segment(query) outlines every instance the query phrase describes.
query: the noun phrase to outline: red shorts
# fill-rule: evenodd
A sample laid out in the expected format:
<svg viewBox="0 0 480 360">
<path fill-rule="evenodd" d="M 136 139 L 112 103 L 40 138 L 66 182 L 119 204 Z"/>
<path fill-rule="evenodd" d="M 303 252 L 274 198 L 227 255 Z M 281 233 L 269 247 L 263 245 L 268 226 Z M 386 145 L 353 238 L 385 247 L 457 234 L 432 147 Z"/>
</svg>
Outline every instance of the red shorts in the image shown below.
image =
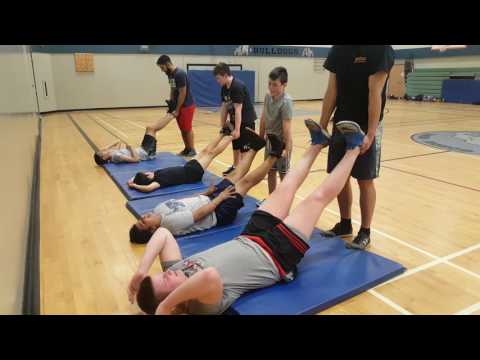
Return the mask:
<svg viewBox="0 0 480 360">
<path fill-rule="evenodd" d="M 177 118 L 177 122 L 178 126 L 182 132 L 190 132 L 192 129 L 192 123 L 195 110 L 195 105 L 192 105 L 188 107 L 182 107 L 179 114 Z"/>
</svg>

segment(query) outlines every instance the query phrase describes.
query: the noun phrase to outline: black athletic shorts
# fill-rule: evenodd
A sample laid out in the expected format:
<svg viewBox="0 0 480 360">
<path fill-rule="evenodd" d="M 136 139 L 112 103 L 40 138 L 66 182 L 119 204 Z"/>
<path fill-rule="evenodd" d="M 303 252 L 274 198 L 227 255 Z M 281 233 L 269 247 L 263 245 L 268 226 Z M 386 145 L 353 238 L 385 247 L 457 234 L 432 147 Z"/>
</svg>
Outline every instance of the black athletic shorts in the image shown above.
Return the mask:
<svg viewBox="0 0 480 360">
<path fill-rule="evenodd" d="M 157 141 L 155 137 L 148 134 L 145 134 L 142 142 L 141 147 L 146 151 L 149 156 L 155 155 L 156 153 L 156 149 Z"/>
<path fill-rule="evenodd" d="M 290 281 L 294 279 L 297 272 L 297 265 L 302 259 L 310 246 L 293 231 L 283 223 L 283 221 L 268 213 L 261 210 L 256 210 L 253 214 L 249 222 L 241 234 L 260 245 L 263 248 L 273 257 L 274 262 L 281 266 L 280 274 L 285 281 Z"/>
<path fill-rule="evenodd" d="M 255 123 L 254 123 L 243 125 L 243 122 L 240 129 L 240 137 L 237 139 L 232 141 L 232 146 L 233 150 L 240 150 L 241 152 L 245 152 L 249 150 L 248 146 L 247 148 L 247 143 L 246 138 L 244 135 L 246 130 L 244 129 L 247 127 L 253 130 L 255 130 Z"/>
<path fill-rule="evenodd" d="M 375 139 L 367 152 L 357 158 L 352 170 L 351 176 L 358 180 L 371 180 L 377 178 L 379 175 L 381 155 L 381 145 L 383 125 L 382 121 L 378 126 L 378 127 Z M 331 173 L 336 166 L 342 159 L 345 154 L 346 148 L 345 139 L 335 127 L 334 128 L 328 152 L 328 159 L 327 172 Z"/>
<path fill-rule="evenodd" d="M 239 194 L 235 194 L 233 198 L 229 198 L 223 201 L 216 207 L 215 212 L 217 222 L 216 226 L 227 225 L 233 223 L 237 215 L 239 210 L 244 206 L 243 197 Z M 219 184 L 215 185 L 216 189 L 214 193 L 210 196 L 210 200 L 215 198 L 228 187 L 234 185 L 232 182 L 227 179 L 223 179 Z"/>
<path fill-rule="evenodd" d="M 154 172 L 154 181 L 160 184 L 161 189 L 162 188 L 170 186 L 179 185 L 198 182 L 201 181 L 204 173 L 204 169 L 197 160 L 194 159 L 189 161 L 183 166 L 171 167 L 163 169 L 158 170 Z"/>
</svg>

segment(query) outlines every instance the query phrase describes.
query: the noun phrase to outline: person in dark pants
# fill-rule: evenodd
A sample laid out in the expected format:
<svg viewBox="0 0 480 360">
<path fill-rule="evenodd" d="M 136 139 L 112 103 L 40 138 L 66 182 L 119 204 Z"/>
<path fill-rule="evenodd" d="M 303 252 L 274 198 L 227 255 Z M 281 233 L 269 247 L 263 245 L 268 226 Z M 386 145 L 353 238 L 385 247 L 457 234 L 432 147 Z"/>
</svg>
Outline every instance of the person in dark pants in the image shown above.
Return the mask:
<svg viewBox="0 0 480 360">
<path fill-rule="evenodd" d="M 169 108 L 169 112 L 177 119 L 177 123 L 180 130 L 185 147 L 178 155 L 188 157 L 192 157 L 196 155 L 194 144 L 194 136 L 192 128 L 192 125 L 195 108 L 194 100 L 192 95 L 188 78 L 186 72 L 173 64 L 169 56 L 163 55 L 157 60 L 157 64 L 163 72 L 167 75 L 171 89 L 170 94 L 170 99 L 167 103 Z M 162 121 L 160 124 L 160 128 L 164 126 Z"/>
<path fill-rule="evenodd" d="M 235 78 L 232 74 L 228 65 L 224 63 L 220 63 L 214 67 L 213 73 L 217 82 L 222 88 L 221 90 L 222 104 L 220 111 L 221 117 L 221 126 L 223 127 L 227 121 L 227 117 L 229 117 L 229 122 L 234 126 L 232 146 L 234 159 L 233 165 L 222 174 L 227 175 L 234 170 L 239 163 L 243 152 L 248 151 L 244 134 L 247 127 L 255 131 L 255 121 L 257 117 L 250 95 L 246 86 L 241 80 Z"/>
<path fill-rule="evenodd" d="M 330 72 L 328 85 L 324 99 L 320 125 L 326 129 L 334 111 L 333 124 L 346 120 L 357 122 L 366 135 L 359 156 L 354 165 L 351 174 L 357 180 L 360 191 L 361 227 L 352 243 L 347 243 L 347 247 L 363 250 L 370 244 L 370 230 L 376 202 L 376 193 L 374 181 L 379 175 L 380 163 L 383 113 L 386 101 L 386 88 L 389 75 L 394 63 L 394 51 L 390 45 L 348 45 L 343 46 L 333 46 L 323 66 Z M 341 221 L 324 234 L 328 236 L 351 236 L 353 232 L 351 221 L 352 191 L 349 178 L 337 198 L 341 216 Z M 329 148 L 327 172 L 331 173 L 345 154 L 345 141 L 335 126 Z"/>
</svg>

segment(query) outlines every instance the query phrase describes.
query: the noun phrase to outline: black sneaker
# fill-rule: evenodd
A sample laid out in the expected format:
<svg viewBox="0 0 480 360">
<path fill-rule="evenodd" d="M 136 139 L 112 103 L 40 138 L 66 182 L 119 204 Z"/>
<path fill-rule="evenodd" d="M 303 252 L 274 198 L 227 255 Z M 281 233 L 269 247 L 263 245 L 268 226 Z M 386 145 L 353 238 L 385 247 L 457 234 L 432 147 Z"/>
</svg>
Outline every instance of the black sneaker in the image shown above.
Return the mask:
<svg viewBox="0 0 480 360">
<path fill-rule="evenodd" d="M 349 226 L 342 225 L 341 223 L 337 223 L 333 228 L 327 231 L 321 231 L 322 235 L 326 237 L 348 237 L 352 235 L 353 233 L 353 229 L 351 225 Z"/>
<path fill-rule="evenodd" d="M 231 167 L 222 173 L 224 177 L 225 176 L 229 174 L 235 170 L 235 167 L 232 165 Z"/>
<path fill-rule="evenodd" d="M 369 246 L 370 242 L 370 235 L 362 231 L 359 231 L 359 232 L 352 242 L 353 243 L 346 243 L 346 248 L 350 249 L 359 250 L 364 250 Z"/>
<path fill-rule="evenodd" d="M 193 149 L 184 149 L 184 150 L 177 154 L 177 155 L 185 157 L 192 157 L 197 155 L 196 151 Z"/>
<path fill-rule="evenodd" d="M 249 128 L 245 128 L 244 136 L 247 144 L 246 148 L 251 149 L 255 151 L 258 151 L 262 149 L 266 145 L 266 141 L 259 136 L 255 131 Z"/>
<path fill-rule="evenodd" d="M 270 143 L 270 150 L 269 155 L 274 157 L 281 158 L 283 150 L 285 149 L 285 143 L 277 136 L 273 134 L 267 134 L 268 139 Z"/>
</svg>

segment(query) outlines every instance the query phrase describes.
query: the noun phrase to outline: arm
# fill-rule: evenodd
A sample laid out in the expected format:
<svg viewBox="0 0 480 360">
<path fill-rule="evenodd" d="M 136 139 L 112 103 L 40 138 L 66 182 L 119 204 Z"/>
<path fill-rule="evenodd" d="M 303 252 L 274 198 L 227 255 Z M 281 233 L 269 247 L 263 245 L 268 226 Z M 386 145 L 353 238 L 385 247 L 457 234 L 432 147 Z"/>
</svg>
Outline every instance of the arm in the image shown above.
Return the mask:
<svg viewBox="0 0 480 360">
<path fill-rule="evenodd" d="M 175 112 L 175 115 L 178 116 L 183 105 L 187 94 L 187 90 L 186 86 L 179 88 L 179 95 L 177 100 L 177 104 Z"/>
<path fill-rule="evenodd" d="M 217 270 L 213 267 L 209 267 L 196 273 L 173 291 L 161 302 L 157 308 L 156 315 L 167 315 L 171 313 L 176 306 L 189 300 L 196 300 L 205 304 L 215 304 L 222 300 L 223 292 L 223 282 Z"/>
<path fill-rule="evenodd" d="M 320 125 L 325 129 L 327 129 L 329 121 L 336 106 L 337 90 L 336 78 L 336 74 L 331 72 L 329 78 L 327 89 L 323 101 L 322 112 L 320 120 Z"/>
<path fill-rule="evenodd" d="M 206 191 L 199 194 L 200 195 L 209 196 L 213 194 L 216 190 L 216 187 L 213 185 L 209 187 Z"/>
<path fill-rule="evenodd" d="M 221 127 L 223 128 L 225 125 L 227 118 L 227 106 L 225 102 L 222 102 L 221 109 L 220 108 Z"/>
<path fill-rule="evenodd" d="M 215 210 L 222 202 L 228 198 L 234 198 L 235 190 L 234 186 L 229 186 L 224 190 L 215 198 L 208 204 L 201 207 L 196 210 L 192 213 L 193 217 L 193 221 L 196 222 L 204 218 L 215 211 Z"/>
<path fill-rule="evenodd" d="M 138 191 L 146 193 L 151 192 L 159 188 L 160 188 L 160 184 L 156 183 L 158 182 L 153 182 L 148 185 L 140 185 L 136 184 L 131 180 L 129 180 L 128 185 L 130 188 L 138 190 Z"/>
<path fill-rule="evenodd" d="M 242 119 L 242 110 L 243 104 L 239 103 L 234 103 L 235 115 L 235 129 L 233 134 L 232 135 L 234 140 L 238 139 L 240 136 L 240 131 Z"/>
<path fill-rule="evenodd" d="M 263 109 L 260 119 L 260 123 L 259 136 L 263 139 L 265 139 L 266 134 L 265 133 L 265 120 L 264 111 Z"/>
<path fill-rule="evenodd" d="M 380 119 L 381 108 L 382 100 L 382 92 L 388 75 L 386 71 L 381 71 L 374 74 L 369 77 L 369 94 L 368 117 L 368 132 L 364 140 L 364 143 L 361 148 L 361 154 L 365 153 L 369 149 L 373 142 L 377 129 Z"/>
<path fill-rule="evenodd" d="M 100 150 L 100 151 L 104 151 L 112 149 L 116 147 L 118 148 L 120 144 L 121 146 L 121 140 L 120 142 L 119 140 L 101 149 Z"/>
<path fill-rule="evenodd" d="M 289 154 L 292 149 L 293 145 L 291 130 L 291 119 L 287 119 L 289 120 L 285 120 L 282 122 L 283 134 L 283 140 L 285 144 L 285 154 Z"/>
</svg>

